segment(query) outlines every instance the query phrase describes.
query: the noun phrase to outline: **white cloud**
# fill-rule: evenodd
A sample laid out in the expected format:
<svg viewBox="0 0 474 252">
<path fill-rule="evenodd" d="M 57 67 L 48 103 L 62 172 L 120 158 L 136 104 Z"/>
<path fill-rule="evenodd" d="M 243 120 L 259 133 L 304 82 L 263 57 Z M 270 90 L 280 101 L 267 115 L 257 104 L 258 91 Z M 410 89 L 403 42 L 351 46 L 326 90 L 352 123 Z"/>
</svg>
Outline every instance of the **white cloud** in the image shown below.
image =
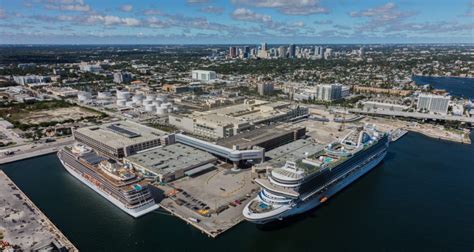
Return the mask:
<svg viewBox="0 0 474 252">
<path fill-rule="evenodd" d="M 126 5 L 122 5 L 120 8 L 120 10 L 124 11 L 125 12 L 131 12 L 133 9 L 133 5 L 129 4 L 124 4 Z"/>
<path fill-rule="evenodd" d="M 251 10 L 244 8 L 239 8 L 235 10 L 234 10 L 232 14 L 232 17 L 237 20 L 247 21 L 254 22 L 260 22 L 265 23 L 272 22 L 272 17 L 268 15 L 256 13 Z"/>
<path fill-rule="evenodd" d="M 231 0 L 234 4 L 265 8 L 272 8 L 276 9 L 282 13 L 290 15 L 307 15 L 314 14 L 329 13 L 328 9 L 321 6 L 319 0 Z"/>
<path fill-rule="evenodd" d="M 210 1 L 208 0 L 187 0 L 187 3 L 192 4 L 207 3 Z"/>
<path fill-rule="evenodd" d="M 47 3 L 43 6 L 47 9 L 53 10 L 70 11 L 87 12 L 91 11 L 91 7 L 82 0 L 48 0 L 43 2 Z"/>
<path fill-rule="evenodd" d="M 157 9 L 148 9 L 144 11 L 144 15 L 162 15 L 163 13 L 163 12 Z"/>
<path fill-rule="evenodd" d="M 200 11 L 207 13 L 209 13 L 220 14 L 224 12 L 224 9 L 220 7 L 211 6 L 207 6 L 200 9 Z"/>
<path fill-rule="evenodd" d="M 124 18 L 116 16 L 108 15 L 105 16 L 101 15 L 91 15 L 86 18 L 83 22 L 86 24 L 90 25 L 101 24 L 108 26 L 118 25 L 129 26 L 137 26 L 141 24 L 141 21 L 137 19 L 133 18 Z"/>
</svg>

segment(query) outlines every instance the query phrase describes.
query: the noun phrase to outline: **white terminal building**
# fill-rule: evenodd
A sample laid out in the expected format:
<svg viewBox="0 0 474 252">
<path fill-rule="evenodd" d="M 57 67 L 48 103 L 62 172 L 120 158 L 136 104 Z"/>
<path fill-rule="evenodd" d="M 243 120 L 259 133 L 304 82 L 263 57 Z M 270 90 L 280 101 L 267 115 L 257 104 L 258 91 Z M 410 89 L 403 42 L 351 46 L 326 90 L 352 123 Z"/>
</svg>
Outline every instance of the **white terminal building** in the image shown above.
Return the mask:
<svg viewBox="0 0 474 252">
<path fill-rule="evenodd" d="M 169 123 L 186 132 L 205 137 L 215 139 L 236 135 L 242 132 L 254 129 L 256 125 L 261 125 L 270 124 L 276 122 L 280 122 L 289 121 L 308 116 L 308 108 L 290 104 L 289 102 L 271 102 L 259 100 L 250 100 L 240 104 L 206 111 L 202 112 L 196 111 L 191 114 L 183 115 L 169 115 Z"/>
<path fill-rule="evenodd" d="M 429 94 L 420 94 L 418 97 L 417 109 L 420 110 L 425 110 L 431 113 L 447 114 L 449 105 L 451 98 L 450 96 L 446 96 Z"/>
<path fill-rule="evenodd" d="M 192 80 L 205 81 L 210 81 L 216 79 L 217 79 L 217 75 L 215 71 L 199 70 L 193 70 L 192 73 Z"/>
<path fill-rule="evenodd" d="M 79 142 L 91 147 L 102 154 L 112 158 L 122 158 L 136 153 L 140 151 L 155 147 L 169 144 L 174 142 L 174 135 L 170 135 L 163 131 L 145 126 L 131 121 L 119 121 L 100 125 L 81 128 L 73 131 L 74 139 Z"/>
</svg>

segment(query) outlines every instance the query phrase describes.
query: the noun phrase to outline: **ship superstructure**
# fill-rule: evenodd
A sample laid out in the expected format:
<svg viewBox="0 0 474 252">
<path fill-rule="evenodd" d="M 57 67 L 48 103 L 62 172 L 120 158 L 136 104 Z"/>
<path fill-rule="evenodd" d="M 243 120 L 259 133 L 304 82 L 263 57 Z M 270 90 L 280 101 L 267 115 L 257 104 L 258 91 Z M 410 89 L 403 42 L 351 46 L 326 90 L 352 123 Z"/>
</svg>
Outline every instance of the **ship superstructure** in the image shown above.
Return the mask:
<svg viewBox="0 0 474 252">
<path fill-rule="evenodd" d="M 76 143 L 73 147 L 66 147 L 58 152 L 59 159 L 68 172 L 89 187 L 101 195 L 109 201 L 127 213 L 134 217 L 139 217 L 158 208 L 158 206 L 155 202 L 148 187 L 148 183 L 142 178 L 138 176 L 130 169 L 114 160 L 98 155 L 89 147 L 83 144 Z"/>
<path fill-rule="evenodd" d="M 272 170 L 266 178 L 259 178 L 254 181 L 261 186 L 261 190 L 256 198 L 249 202 L 243 210 L 244 217 L 249 221 L 257 223 L 265 223 L 302 213 L 314 208 L 373 168 L 382 161 L 386 154 L 389 144 L 388 134 L 380 132 L 370 125 L 366 125 L 353 130 L 341 140 L 330 144 L 315 154 L 299 160 L 288 160 L 284 166 Z"/>
</svg>

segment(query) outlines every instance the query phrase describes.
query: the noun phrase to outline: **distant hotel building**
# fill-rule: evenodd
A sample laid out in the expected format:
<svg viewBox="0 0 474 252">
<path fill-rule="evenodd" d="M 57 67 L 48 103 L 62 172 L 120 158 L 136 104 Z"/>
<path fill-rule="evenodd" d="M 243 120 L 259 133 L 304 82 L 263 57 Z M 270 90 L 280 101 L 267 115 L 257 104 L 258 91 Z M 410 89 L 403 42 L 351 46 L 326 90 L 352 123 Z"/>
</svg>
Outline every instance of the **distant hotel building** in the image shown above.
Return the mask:
<svg viewBox="0 0 474 252">
<path fill-rule="evenodd" d="M 318 100 L 329 101 L 338 100 L 342 98 L 342 85 L 340 84 L 321 84 L 319 85 L 318 86 L 317 98 Z"/>
<path fill-rule="evenodd" d="M 162 145 L 166 145 L 174 142 L 174 136 L 162 131 L 129 121 L 120 121 L 96 126 L 92 126 L 78 129 L 73 131 L 74 139 L 79 142 L 84 144 L 94 149 L 102 154 L 111 158 L 122 158 L 136 153 L 140 151 Z"/>
<path fill-rule="evenodd" d="M 426 110 L 432 113 L 447 114 L 449 104 L 451 97 L 447 96 L 436 95 L 430 94 L 420 94 L 418 98 L 417 109 L 420 110 Z"/>
<path fill-rule="evenodd" d="M 216 72 L 212 71 L 200 70 L 193 70 L 192 73 L 192 79 L 194 80 L 205 81 L 209 81 L 213 80 L 217 78 Z"/>
</svg>

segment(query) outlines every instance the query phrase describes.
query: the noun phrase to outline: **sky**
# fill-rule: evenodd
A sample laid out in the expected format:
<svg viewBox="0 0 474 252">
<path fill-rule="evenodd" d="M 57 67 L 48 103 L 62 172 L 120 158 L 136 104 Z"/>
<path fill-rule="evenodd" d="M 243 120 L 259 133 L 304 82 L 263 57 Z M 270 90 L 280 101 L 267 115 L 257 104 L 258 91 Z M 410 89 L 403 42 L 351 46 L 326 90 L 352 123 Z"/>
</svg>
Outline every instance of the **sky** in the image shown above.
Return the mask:
<svg viewBox="0 0 474 252">
<path fill-rule="evenodd" d="M 0 0 L 0 44 L 256 44 L 261 42 L 274 43 L 316 44 L 347 43 L 474 43 L 474 0 L 395 0 L 391 1 L 377 0 L 99 0 Z"/>
</svg>

